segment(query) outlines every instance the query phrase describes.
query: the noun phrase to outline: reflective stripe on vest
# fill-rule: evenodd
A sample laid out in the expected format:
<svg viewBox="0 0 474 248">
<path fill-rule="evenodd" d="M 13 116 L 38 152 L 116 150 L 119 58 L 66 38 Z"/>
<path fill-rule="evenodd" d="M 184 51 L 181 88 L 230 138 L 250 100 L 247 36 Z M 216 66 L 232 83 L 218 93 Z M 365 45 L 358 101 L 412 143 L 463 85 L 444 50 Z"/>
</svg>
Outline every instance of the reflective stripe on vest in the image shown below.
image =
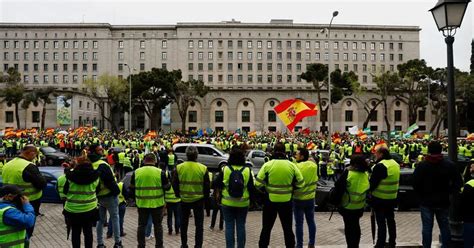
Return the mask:
<svg viewBox="0 0 474 248">
<path fill-rule="evenodd" d="M 166 191 L 165 192 L 165 202 L 168 203 L 176 203 L 181 201 L 182 200 L 178 197 L 177 197 L 173 188 L 174 187 L 170 187 L 170 189 Z M 167 174 L 168 179 L 170 180 L 171 178 L 171 176 L 169 172 Z"/>
<path fill-rule="evenodd" d="M 317 172 L 318 170 L 317 165 L 313 162 L 308 160 L 308 161 L 301 162 L 296 165 L 301 172 L 303 176 L 305 182 L 304 187 L 295 190 L 293 195 L 295 200 L 310 200 L 315 198 L 318 178 Z"/>
<path fill-rule="evenodd" d="M 270 202 L 286 202 L 290 201 L 292 197 L 293 187 L 293 181 L 296 180 L 296 187 L 300 188 L 304 186 L 304 180 L 299 170 L 296 165 L 285 159 L 274 159 L 264 164 L 260 170 L 256 178 L 256 186 L 259 187 L 264 186 L 269 195 Z M 267 174 L 268 176 L 268 182 L 264 181 Z"/>
<path fill-rule="evenodd" d="M 96 190 L 99 184 L 99 178 L 93 182 L 89 184 L 85 185 L 75 183 L 68 179 L 69 186 L 69 190 L 66 195 L 66 201 L 64 209 L 72 213 L 81 213 L 90 211 L 96 208 L 98 203 L 96 195 Z"/>
<path fill-rule="evenodd" d="M 135 193 L 136 203 L 137 207 L 142 208 L 155 208 L 164 206 L 164 194 L 162 186 L 161 176 L 162 170 L 153 166 L 146 165 L 140 168 L 135 171 Z"/>
<path fill-rule="evenodd" d="M 107 188 L 103 182 L 101 178 L 100 180 L 100 186 L 99 184 L 100 189 L 98 194 L 96 195 L 99 196 L 103 196 L 108 194 L 111 192 L 110 189 Z M 110 170 L 113 176 L 114 174 L 114 173 L 111 167 L 105 162 L 101 160 L 99 160 L 93 163 L 92 164 L 94 170 L 97 170 L 101 164 L 105 164 Z M 114 179 L 116 180 L 115 176 Z"/>
<path fill-rule="evenodd" d="M 7 206 L 5 207 L 0 209 L 0 247 L 11 248 L 20 248 L 24 247 L 25 240 L 26 236 L 26 230 L 24 229 L 18 229 L 17 227 L 9 226 L 4 223 L 3 222 L 3 216 L 6 211 L 10 209 L 14 209 L 15 208 L 11 206 Z"/>
<path fill-rule="evenodd" d="M 66 195 L 64 193 L 64 186 L 67 180 L 66 181 L 66 177 L 64 174 L 60 176 L 57 181 L 57 187 L 58 193 L 61 199 L 65 199 L 66 197 Z"/>
<path fill-rule="evenodd" d="M 368 177 L 368 173 L 349 170 L 347 178 L 347 186 L 346 191 L 343 195 L 341 203 L 341 206 L 346 209 L 351 209 L 351 210 L 364 208 L 366 199 L 366 194 L 370 186 Z"/>
<path fill-rule="evenodd" d="M 194 202 L 203 198 L 204 198 L 203 191 L 203 182 L 205 174 L 207 170 L 206 166 L 197 162 L 186 161 L 178 165 L 177 168 L 178 177 L 181 200 L 184 202 Z"/>
<path fill-rule="evenodd" d="M 398 164 L 395 160 L 391 159 L 389 160 L 383 160 L 379 161 L 387 168 L 387 174 L 388 174 L 387 178 L 381 180 L 379 184 L 372 193 L 372 195 L 378 198 L 388 200 L 397 198 L 398 191 L 399 187 L 400 169 Z"/>
<path fill-rule="evenodd" d="M 247 186 L 250 179 L 251 173 L 250 169 L 245 169 L 242 171 L 242 175 L 244 180 L 244 188 L 242 197 L 237 198 L 235 197 L 230 196 L 229 192 L 228 191 L 230 175 L 232 173 L 231 169 L 226 166 L 222 169 L 223 177 L 223 181 L 224 187 L 222 193 L 222 199 L 221 201 L 222 205 L 226 206 L 235 207 L 248 207 L 250 203 L 249 200 L 249 194 Z M 235 171 L 241 170 L 243 166 L 232 166 Z"/>
<path fill-rule="evenodd" d="M 6 185 L 10 184 L 11 185 L 16 185 L 24 190 L 23 194 L 28 197 L 30 201 L 33 201 L 41 198 L 42 194 L 42 190 L 34 187 L 32 183 L 26 182 L 23 179 L 22 175 L 24 170 L 31 162 L 22 158 L 16 157 L 7 163 L 4 167 L 2 173 L 3 183 Z"/>
</svg>

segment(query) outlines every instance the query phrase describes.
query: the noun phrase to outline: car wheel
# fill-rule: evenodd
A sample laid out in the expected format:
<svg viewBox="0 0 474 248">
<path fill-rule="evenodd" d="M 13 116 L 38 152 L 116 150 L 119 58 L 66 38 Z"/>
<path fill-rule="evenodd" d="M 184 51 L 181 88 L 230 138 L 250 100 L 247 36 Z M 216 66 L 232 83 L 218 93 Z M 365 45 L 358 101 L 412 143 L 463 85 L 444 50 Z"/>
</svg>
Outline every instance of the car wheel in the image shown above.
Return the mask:
<svg viewBox="0 0 474 248">
<path fill-rule="evenodd" d="M 49 166 L 53 166 L 54 163 L 53 159 L 48 159 L 47 162 L 48 167 Z"/>
</svg>

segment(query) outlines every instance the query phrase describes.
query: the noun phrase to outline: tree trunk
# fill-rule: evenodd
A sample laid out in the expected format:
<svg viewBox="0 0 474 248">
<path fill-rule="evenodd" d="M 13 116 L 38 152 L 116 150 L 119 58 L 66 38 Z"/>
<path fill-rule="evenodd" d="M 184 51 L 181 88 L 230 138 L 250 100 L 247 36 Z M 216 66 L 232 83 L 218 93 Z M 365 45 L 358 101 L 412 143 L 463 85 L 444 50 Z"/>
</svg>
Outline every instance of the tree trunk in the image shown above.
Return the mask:
<svg viewBox="0 0 474 248">
<path fill-rule="evenodd" d="M 409 107 L 409 125 L 411 125 L 415 123 L 416 123 L 417 119 L 417 109 L 413 106 L 411 107 Z"/>
<path fill-rule="evenodd" d="M 14 106 L 15 104 L 15 114 L 17 129 L 20 129 L 20 125 L 19 110 L 19 103 L 15 103 Z"/>
<path fill-rule="evenodd" d="M 436 136 L 439 137 L 440 130 L 441 124 L 443 120 L 441 117 L 437 124 L 436 132 Z"/>
<path fill-rule="evenodd" d="M 184 114 L 180 113 L 181 121 L 182 122 L 181 125 L 181 130 L 183 134 L 186 132 L 186 125 L 187 117 L 186 112 L 188 111 L 185 111 Z"/>
<path fill-rule="evenodd" d="M 43 130 L 45 129 L 45 125 L 46 109 L 46 103 L 43 103 L 42 109 L 41 124 L 41 129 Z"/>
<path fill-rule="evenodd" d="M 388 146 L 390 146 L 390 138 L 391 128 L 387 113 L 388 111 L 387 103 L 385 99 L 384 101 L 384 118 L 386 125 L 387 129 L 387 133 L 388 141 L 387 140 Z"/>
<path fill-rule="evenodd" d="M 318 102 L 319 107 L 321 111 L 321 115 L 323 115 L 325 112 L 324 108 L 323 110 L 321 103 L 322 105 L 321 97 L 321 93 L 320 88 L 317 88 L 317 92 Z M 325 119 L 322 119 L 322 124 L 321 128 L 326 126 L 325 123 L 326 123 Z M 326 118 L 327 120 L 328 116 L 326 113 Z M 325 109 L 327 110 L 329 106 L 328 104 L 328 107 Z"/>
<path fill-rule="evenodd" d="M 161 130 L 161 108 L 158 106 L 153 106 L 153 108 L 151 110 L 151 116 L 149 116 L 150 120 L 150 129 L 157 131 Z"/>
</svg>

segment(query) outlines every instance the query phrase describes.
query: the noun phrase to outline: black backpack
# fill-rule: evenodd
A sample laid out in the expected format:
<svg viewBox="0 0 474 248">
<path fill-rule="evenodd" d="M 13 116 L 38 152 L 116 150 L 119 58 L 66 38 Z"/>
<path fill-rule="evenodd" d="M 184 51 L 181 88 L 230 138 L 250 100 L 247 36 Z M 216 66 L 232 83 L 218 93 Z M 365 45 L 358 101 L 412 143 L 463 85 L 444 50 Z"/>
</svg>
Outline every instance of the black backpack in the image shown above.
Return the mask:
<svg viewBox="0 0 474 248">
<path fill-rule="evenodd" d="M 244 188 L 245 187 L 244 183 L 245 183 L 242 171 L 247 168 L 244 166 L 239 170 L 234 170 L 233 166 L 228 166 L 228 167 L 231 171 L 229 178 L 228 192 L 231 197 L 240 198 L 243 196 Z"/>
</svg>

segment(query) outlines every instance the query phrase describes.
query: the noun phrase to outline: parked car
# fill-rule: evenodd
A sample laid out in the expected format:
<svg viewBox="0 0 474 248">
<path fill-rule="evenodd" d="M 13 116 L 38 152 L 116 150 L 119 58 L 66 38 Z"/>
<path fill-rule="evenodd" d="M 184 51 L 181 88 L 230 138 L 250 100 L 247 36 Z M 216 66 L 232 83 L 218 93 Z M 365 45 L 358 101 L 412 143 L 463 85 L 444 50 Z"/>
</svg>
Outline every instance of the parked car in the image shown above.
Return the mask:
<svg viewBox="0 0 474 248">
<path fill-rule="evenodd" d="M 262 166 L 265 162 L 266 153 L 264 151 L 260 150 L 248 150 L 245 155 L 247 163 L 248 164 L 252 167 L 252 170 L 254 173 L 258 171 Z"/>
<path fill-rule="evenodd" d="M 41 166 L 43 167 L 39 167 L 40 172 L 45 178 L 47 182 L 47 185 L 45 189 L 43 189 L 43 194 L 41 200 L 44 203 L 61 203 L 61 201 L 59 195 L 56 190 L 57 180 L 63 173 L 64 175 L 64 171 L 63 167 L 49 166 Z M 3 184 L 3 180 L 1 176 L 0 177 L 0 188 Z"/>
<path fill-rule="evenodd" d="M 40 166 L 61 166 L 62 163 L 70 159 L 69 155 L 51 147 L 40 147 L 39 149 L 40 153 L 44 156 L 42 160 L 41 161 Z"/>
<path fill-rule="evenodd" d="M 177 162 L 180 163 L 186 160 L 186 155 L 185 151 L 188 146 L 196 146 L 199 153 L 198 157 L 197 162 L 201 163 L 207 166 L 210 171 L 215 171 L 221 166 L 226 165 L 228 160 L 229 156 L 228 154 L 218 149 L 212 144 L 205 144 L 183 143 L 173 145 L 173 151 L 177 158 Z"/>
</svg>

